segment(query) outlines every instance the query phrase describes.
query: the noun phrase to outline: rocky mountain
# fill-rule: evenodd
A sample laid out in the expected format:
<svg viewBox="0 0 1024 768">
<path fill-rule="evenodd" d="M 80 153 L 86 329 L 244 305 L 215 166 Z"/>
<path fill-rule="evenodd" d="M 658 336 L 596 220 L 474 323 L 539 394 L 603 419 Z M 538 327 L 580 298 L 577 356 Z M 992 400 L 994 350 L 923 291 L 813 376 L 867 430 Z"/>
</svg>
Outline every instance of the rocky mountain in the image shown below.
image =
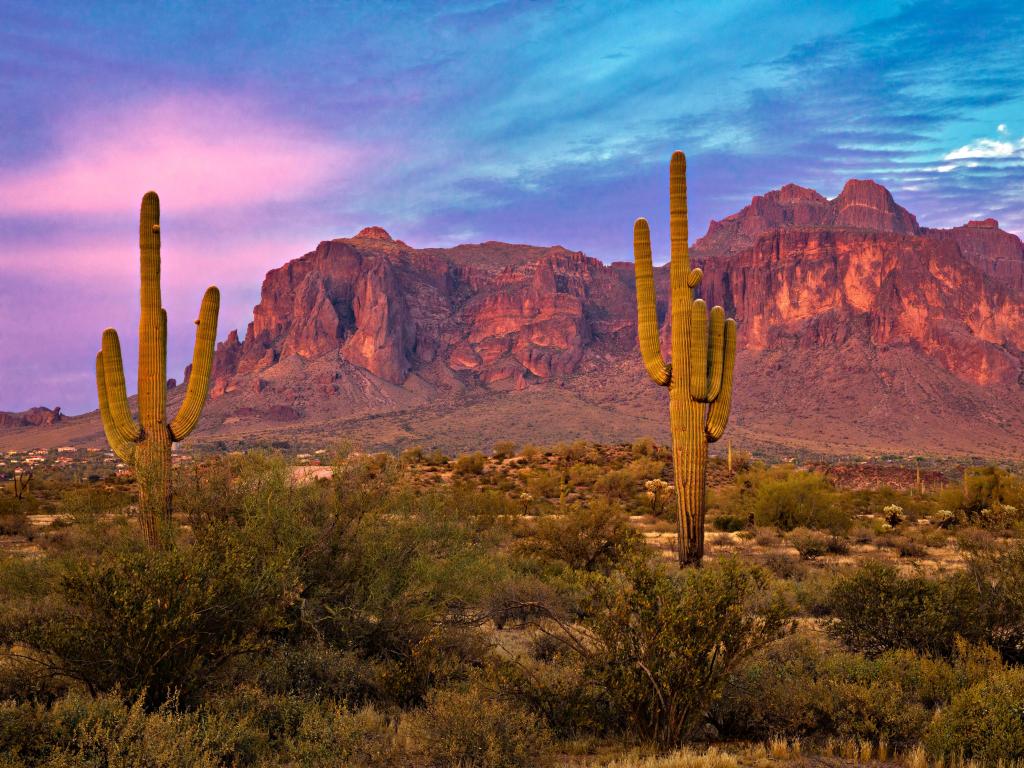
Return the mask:
<svg viewBox="0 0 1024 768">
<path fill-rule="evenodd" d="M 36 407 L 20 412 L 10 412 L 0 411 L 0 429 L 6 428 L 10 429 L 22 427 L 49 426 L 59 423 L 63 418 L 60 406 L 51 409 L 44 407 Z"/>
<path fill-rule="evenodd" d="M 664 392 L 645 380 L 638 356 L 631 262 L 607 264 L 570 250 L 490 242 L 447 249 L 411 247 L 376 226 L 351 237 L 322 242 L 311 252 L 268 273 L 245 335 L 232 331 L 217 348 L 210 401 L 198 435 L 199 440 L 322 441 L 332 436 L 383 447 L 415 443 L 452 448 L 486 447 L 499 438 L 542 443 L 578 437 L 613 440 L 668 433 Z M 852 179 L 834 200 L 793 184 L 754 198 L 742 211 L 712 224 L 691 250 L 694 261 L 705 269 L 704 298 L 725 306 L 739 321 L 737 393 L 730 435 L 740 444 L 785 452 L 796 449 L 829 453 L 895 452 L 1014 456 L 1024 454 L 1024 388 L 1024 244 L 989 219 L 946 230 L 925 228 L 879 184 Z M 47 428 L 53 439 L 75 426 L 82 441 L 98 435 L 94 417 L 80 417 Z M 667 308 L 668 266 L 656 274 L 661 317 Z M 0 434 L 0 447 L 30 433 L 36 441 L 46 430 L 22 428 Z M 653 221 L 654 237 L 668 227 Z"/>
</svg>

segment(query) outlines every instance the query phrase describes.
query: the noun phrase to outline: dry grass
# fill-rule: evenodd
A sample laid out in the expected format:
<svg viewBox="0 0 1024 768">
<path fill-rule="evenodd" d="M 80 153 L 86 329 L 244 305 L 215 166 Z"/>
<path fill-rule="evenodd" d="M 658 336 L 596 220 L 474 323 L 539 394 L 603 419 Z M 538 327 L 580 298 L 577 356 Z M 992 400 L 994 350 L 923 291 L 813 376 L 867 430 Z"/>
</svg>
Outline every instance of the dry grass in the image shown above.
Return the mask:
<svg viewBox="0 0 1024 768">
<path fill-rule="evenodd" d="M 606 764 L 604 768 L 739 768 L 740 765 L 736 758 L 713 747 L 712 747 L 702 753 L 686 749 L 659 757 L 625 757 Z"/>
</svg>

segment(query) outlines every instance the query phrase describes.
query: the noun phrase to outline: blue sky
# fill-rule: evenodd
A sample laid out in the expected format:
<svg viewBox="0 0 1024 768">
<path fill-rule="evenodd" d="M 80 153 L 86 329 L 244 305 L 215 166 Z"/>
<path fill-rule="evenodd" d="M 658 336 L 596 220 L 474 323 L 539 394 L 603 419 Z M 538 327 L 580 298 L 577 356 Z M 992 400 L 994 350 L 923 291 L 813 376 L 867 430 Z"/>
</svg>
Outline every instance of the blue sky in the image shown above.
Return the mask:
<svg viewBox="0 0 1024 768">
<path fill-rule="evenodd" d="M 465 2 L 427 3 L 57 3 L 0 1 L 0 271 L 0 344 L 7 351 L 0 366 L 0 410 L 59 404 L 71 412 L 95 408 L 91 364 L 104 326 L 118 326 L 132 367 L 137 309 L 137 203 L 145 189 L 156 188 L 164 203 L 164 298 L 170 315 L 170 371 L 181 372 L 191 348 L 191 327 L 204 286 L 216 282 L 224 293 L 220 335 L 247 322 L 264 272 L 328 240 L 376 223 L 415 246 L 494 240 L 565 245 L 608 261 L 630 258 L 631 223 L 638 214 L 665 221 L 667 158 L 676 147 L 689 153 L 692 235 L 768 190 L 793 181 L 833 197 L 847 178 L 874 178 L 928 226 L 948 226 L 983 216 L 996 216 L 1006 229 L 1024 233 L 1024 10 L 1019 2 L 823 2 L 643 3 Z"/>
</svg>

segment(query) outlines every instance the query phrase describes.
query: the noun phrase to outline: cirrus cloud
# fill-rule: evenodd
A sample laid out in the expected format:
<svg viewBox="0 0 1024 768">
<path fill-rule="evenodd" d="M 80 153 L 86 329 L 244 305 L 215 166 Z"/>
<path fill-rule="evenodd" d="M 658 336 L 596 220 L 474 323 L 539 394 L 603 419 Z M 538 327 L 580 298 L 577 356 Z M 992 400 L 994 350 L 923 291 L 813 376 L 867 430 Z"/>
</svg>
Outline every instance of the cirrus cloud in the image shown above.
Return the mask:
<svg viewBox="0 0 1024 768">
<path fill-rule="evenodd" d="M 356 169 L 362 154 L 356 147 L 319 137 L 298 126 L 270 117 L 245 102 L 206 95 L 182 94 L 145 103 L 127 105 L 114 112 L 74 114 L 56 128 L 52 150 L 41 160 L 0 173 L 0 210 L 4 216 L 34 216 L 60 214 L 107 214 L 133 208 L 144 191 L 154 188 L 179 211 L 193 213 L 223 206 L 241 207 L 300 199 L 325 183 L 343 178 Z"/>
</svg>

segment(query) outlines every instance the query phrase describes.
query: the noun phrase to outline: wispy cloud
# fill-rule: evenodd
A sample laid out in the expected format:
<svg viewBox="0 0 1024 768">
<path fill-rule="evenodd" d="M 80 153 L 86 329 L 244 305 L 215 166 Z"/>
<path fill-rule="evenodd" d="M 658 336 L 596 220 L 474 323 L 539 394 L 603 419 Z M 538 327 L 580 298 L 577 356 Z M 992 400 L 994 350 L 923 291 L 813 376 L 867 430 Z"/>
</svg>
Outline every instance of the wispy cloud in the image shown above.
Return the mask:
<svg viewBox="0 0 1024 768">
<path fill-rule="evenodd" d="M 985 138 L 981 138 L 948 153 L 942 158 L 949 161 L 982 158 L 1010 158 L 1024 152 L 1024 140 L 1016 142 Z"/>
<path fill-rule="evenodd" d="M 220 209 L 294 200 L 312 192 L 320 185 L 352 175 L 363 157 L 359 149 L 306 131 L 297 126 L 268 116 L 252 105 L 210 94 L 184 93 L 125 106 L 113 114 L 95 109 L 70 115 L 56 126 L 52 150 L 44 158 L 0 173 L 0 212 L 1 216 L 72 214 L 109 214 L 132 208 L 147 189 L 156 189 L 177 211 L 218 213 Z"/>
</svg>

